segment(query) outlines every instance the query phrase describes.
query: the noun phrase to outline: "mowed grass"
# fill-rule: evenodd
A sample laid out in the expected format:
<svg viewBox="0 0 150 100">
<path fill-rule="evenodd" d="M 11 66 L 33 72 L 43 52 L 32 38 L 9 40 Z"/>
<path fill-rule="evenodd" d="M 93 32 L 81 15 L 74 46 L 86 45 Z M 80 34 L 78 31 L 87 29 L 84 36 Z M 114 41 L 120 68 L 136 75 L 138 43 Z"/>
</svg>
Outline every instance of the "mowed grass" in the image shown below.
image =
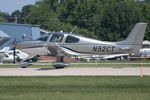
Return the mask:
<svg viewBox="0 0 150 100">
<path fill-rule="evenodd" d="M 149 100 L 150 98 L 150 77 L 146 76 L 145 75 L 143 79 L 140 79 L 140 77 L 130 76 L 131 77 L 125 76 L 127 77 L 121 76 L 81 76 L 83 77 L 77 76 L 68 76 L 48 77 L 25 77 L 21 76 L 15 77 L 8 77 L 4 76 L 6 77 L 0 77 L 0 100 Z"/>
</svg>

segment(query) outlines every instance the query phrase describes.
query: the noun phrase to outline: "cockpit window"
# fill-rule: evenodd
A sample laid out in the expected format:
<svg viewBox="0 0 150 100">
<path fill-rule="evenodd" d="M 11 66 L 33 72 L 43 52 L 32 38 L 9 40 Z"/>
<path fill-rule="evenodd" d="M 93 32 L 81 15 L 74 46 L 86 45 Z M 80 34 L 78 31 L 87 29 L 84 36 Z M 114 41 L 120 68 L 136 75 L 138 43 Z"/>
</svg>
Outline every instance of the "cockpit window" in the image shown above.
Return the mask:
<svg viewBox="0 0 150 100">
<path fill-rule="evenodd" d="M 36 40 L 47 41 L 48 35 L 44 35 L 39 38 Z"/>
<path fill-rule="evenodd" d="M 50 42 L 61 42 L 63 38 L 63 34 L 53 34 L 52 38 L 51 38 Z"/>
<path fill-rule="evenodd" d="M 64 42 L 69 43 L 75 43 L 79 42 L 79 39 L 75 37 L 71 36 L 67 36 L 66 41 Z"/>
</svg>

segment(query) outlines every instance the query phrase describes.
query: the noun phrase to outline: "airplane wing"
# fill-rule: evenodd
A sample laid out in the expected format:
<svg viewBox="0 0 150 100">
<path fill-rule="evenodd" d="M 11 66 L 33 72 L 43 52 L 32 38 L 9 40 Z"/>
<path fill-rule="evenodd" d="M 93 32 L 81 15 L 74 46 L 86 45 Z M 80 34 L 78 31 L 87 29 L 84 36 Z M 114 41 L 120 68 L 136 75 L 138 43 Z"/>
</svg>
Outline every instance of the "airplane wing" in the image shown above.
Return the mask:
<svg viewBox="0 0 150 100">
<path fill-rule="evenodd" d="M 66 48 L 62 47 L 59 47 L 59 49 L 60 49 L 64 52 L 69 55 L 73 55 L 80 56 L 81 54 L 70 50 Z M 83 55 L 83 54 L 82 53 L 82 55 Z"/>
<path fill-rule="evenodd" d="M 89 54 L 83 54 L 76 52 L 73 51 L 62 46 L 57 44 L 58 43 L 49 43 L 51 44 L 47 44 L 46 47 L 51 56 L 69 56 L 67 57 L 76 56 L 82 56 L 85 55 L 83 56 L 91 55 Z"/>
</svg>

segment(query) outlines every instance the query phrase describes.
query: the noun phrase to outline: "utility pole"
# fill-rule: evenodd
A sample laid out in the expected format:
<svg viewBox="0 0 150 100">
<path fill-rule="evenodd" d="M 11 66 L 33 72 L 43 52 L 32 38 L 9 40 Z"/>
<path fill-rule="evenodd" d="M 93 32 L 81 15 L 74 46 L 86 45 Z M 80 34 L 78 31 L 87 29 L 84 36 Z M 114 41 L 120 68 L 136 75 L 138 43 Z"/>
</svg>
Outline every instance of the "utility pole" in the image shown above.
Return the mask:
<svg viewBox="0 0 150 100">
<path fill-rule="evenodd" d="M 16 25 L 18 23 L 17 19 L 18 20 L 17 14 L 15 17 L 15 21 Z"/>
</svg>

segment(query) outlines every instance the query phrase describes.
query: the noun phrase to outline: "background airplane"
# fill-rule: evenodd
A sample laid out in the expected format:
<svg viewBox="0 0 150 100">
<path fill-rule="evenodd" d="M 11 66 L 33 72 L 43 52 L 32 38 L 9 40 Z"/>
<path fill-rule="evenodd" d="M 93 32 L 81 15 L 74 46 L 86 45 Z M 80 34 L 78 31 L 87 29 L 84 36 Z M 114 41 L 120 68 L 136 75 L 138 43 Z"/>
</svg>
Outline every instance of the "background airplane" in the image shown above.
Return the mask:
<svg viewBox="0 0 150 100">
<path fill-rule="evenodd" d="M 10 39 L 10 35 L 9 37 L 7 34 L 0 30 L 0 45 L 1 45 L 6 42 Z"/>
<path fill-rule="evenodd" d="M 97 62 L 101 60 L 109 60 L 113 59 L 124 60 L 124 58 L 128 58 L 126 57 L 130 55 L 128 54 L 110 54 L 108 55 L 98 55 L 86 56 L 82 56 L 77 58 L 76 61 L 80 61 L 81 58 L 86 60 L 88 62 L 91 60 Z"/>
<path fill-rule="evenodd" d="M 132 30 L 126 39 L 122 41 L 116 42 L 101 41 L 99 40 L 89 38 L 74 34 L 70 33 L 55 32 L 55 33 L 47 35 L 47 36 L 39 38 L 38 40 L 34 41 L 25 41 L 15 42 L 14 46 L 19 49 L 30 54 L 35 55 L 46 55 L 55 56 L 57 57 L 57 61 L 52 64 L 55 68 L 63 68 L 70 65 L 69 63 L 64 62 L 64 57 L 79 56 L 86 56 L 95 55 L 102 54 L 100 55 L 115 54 L 120 54 L 127 53 L 129 54 L 138 52 L 141 48 L 145 32 L 147 24 L 145 23 L 137 23 Z"/>
<path fill-rule="evenodd" d="M 150 48 L 142 48 L 142 50 L 141 48 L 139 52 L 134 54 L 134 55 L 131 56 L 136 57 L 150 57 Z"/>
<path fill-rule="evenodd" d="M 144 48 L 140 50 L 141 57 L 142 56 L 147 57 L 150 57 L 150 48 Z"/>
<path fill-rule="evenodd" d="M 0 30 L 0 46 L 9 40 L 10 38 L 7 34 Z M 0 60 L 2 63 L 2 58 L 4 57 L 5 53 L 2 51 L 0 51 Z"/>
<path fill-rule="evenodd" d="M 19 50 L 15 50 L 15 58 L 14 55 L 14 50 L 11 50 L 10 47 L 5 47 L 1 50 L 0 51 L 0 56 L 1 54 L 0 58 L 1 64 L 4 62 L 10 62 L 10 63 L 14 62 L 14 58 L 15 60 L 19 59 L 22 60 L 30 56 L 28 54 L 23 52 Z"/>
</svg>

